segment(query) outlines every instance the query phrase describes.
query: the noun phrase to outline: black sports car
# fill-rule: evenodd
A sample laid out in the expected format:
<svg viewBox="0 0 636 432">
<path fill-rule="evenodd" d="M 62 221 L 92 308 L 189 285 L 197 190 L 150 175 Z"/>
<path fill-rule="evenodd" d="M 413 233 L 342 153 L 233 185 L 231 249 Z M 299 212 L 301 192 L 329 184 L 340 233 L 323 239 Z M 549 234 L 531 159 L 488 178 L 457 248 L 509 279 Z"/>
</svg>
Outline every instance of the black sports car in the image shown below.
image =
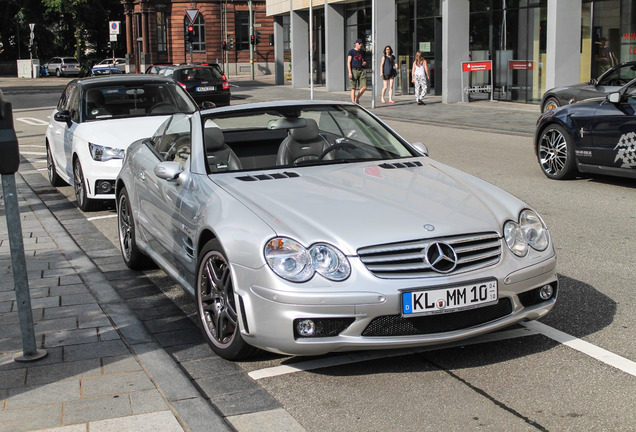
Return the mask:
<svg viewBox="0 0 636 432">
<path fill-rule="evenodd" d="M 539 163 L 546 176 L 552 179 L 565 179 L 574 177 L 579 173 L 593 173 L 636 178 L 636 78 L 620 89 L 605 96 L 549 110 L 540 116 L 537 125 L 534 144 Z"/>
<path fill-rule="evenodd" d="M 636 77 L 636 61 L 631 61 L 618 64 L 605 72 L 599 78 L 590 80 L 586 83 L 582 83 L 568 86 L 554 88 L 547 90 L 543 96 L 541 104 L 541 112 L 545 112 L 553 108 L 592 98 L 604 96 L 609 93 L 617 91 L 624 85 Z"/>
</svg>

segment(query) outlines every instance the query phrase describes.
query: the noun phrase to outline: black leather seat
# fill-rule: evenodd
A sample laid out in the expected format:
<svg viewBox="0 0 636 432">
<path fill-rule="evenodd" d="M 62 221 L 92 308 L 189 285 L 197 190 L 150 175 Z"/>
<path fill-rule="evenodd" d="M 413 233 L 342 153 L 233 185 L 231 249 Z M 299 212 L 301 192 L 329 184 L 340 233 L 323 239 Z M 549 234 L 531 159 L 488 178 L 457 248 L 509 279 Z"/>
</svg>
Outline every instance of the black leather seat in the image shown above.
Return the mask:
<svg viewBox="0 0 636 432">
<path fill-rule="evenodd" d="M 86 113 L 88 118 L 97 118 L 101 116 L 107 116 L 111 114 L 104 108 L 105 100 L 102 92 L 98 89 L 89 89 L 86 95 Z"/>
<path fill-rule="evenodd" d="M 217 127 L 207 127 L 203 130 L 205 131 L 204 140 L 207 156 L 208 165 L 211 172 L 241 170 L 241 165 L 240 160 L 227 144 L 224 143 L 223 132 Z"/>
<path fill-rule="evenodd" d="M 283 141 L 279 147 L 277 155 L 277 165 L 293 165 L 299 162 L 318 159 L 324 150 L 330 146 L 324 138 L 319 135 L 319 130 L 316 122 L 308 117 L 306 126 L 301 128 L 294 128 L 289 130 L 289 135 Z M 333 154 L 328 154 L 324 159 L 329 159 L 333 158 Z"/>
</svg>

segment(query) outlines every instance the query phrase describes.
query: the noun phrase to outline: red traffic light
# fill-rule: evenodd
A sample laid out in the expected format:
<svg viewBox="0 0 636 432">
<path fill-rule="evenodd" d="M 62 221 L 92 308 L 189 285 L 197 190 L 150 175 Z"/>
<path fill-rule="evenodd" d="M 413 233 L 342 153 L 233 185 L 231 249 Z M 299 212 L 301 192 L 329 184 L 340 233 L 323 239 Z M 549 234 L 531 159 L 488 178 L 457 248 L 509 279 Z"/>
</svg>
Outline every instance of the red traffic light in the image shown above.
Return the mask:
<svg viewBox="0 0 636 432">
<path fill-rule="evenodd" d="M 189 32 L 193 32 L 194 31 L 194 27 L 191 25 L 190 26 L 189 25 L 187 29 Z"/>
<path fill-rule="evenodd" d="M 251 41 L 250 41 L 253 46 L 255 43 L 255 37 L 253 34 L 251 37 Z"/>
</svg>

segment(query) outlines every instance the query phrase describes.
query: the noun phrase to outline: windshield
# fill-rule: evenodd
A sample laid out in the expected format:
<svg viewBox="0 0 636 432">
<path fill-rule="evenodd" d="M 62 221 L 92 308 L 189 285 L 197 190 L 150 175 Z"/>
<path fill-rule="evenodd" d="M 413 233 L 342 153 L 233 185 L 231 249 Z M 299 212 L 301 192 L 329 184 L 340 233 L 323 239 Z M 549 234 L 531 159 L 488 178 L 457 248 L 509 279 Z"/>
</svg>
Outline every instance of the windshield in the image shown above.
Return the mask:
<svg viewBox="0 0 636 432">
<path fill-rule="evenodd" d="M 127 82 L 111 82 L 102 86 L 92 87 L 86 90 L 83 102 L 84 106 L 84 119 L 88 121 L 156 115 L 163 115 L 175 113 L 191 113 L 196 111 L 197 107 L 179 85 L 175 83 L 150 82 Z"/>
<path fill-rule="evenodd" d="M 236 154 L 240 164 L 235 170 L 247 170 L 328 164 L 372 160 L 383 160 L 405 158 L 416 156 L 405 144 L 402 140 L 360 107 L 351 105 L 315 105 L 307 106 L 282 107 L 223 113 L 210 113 L 203 117 L 204 136 L 210 135 L 205 133 L 205 128 L 221 128 L 223 142 Z M 219 146 L 205 142 L 206 148 L 215 148 Z"/>
</svg>

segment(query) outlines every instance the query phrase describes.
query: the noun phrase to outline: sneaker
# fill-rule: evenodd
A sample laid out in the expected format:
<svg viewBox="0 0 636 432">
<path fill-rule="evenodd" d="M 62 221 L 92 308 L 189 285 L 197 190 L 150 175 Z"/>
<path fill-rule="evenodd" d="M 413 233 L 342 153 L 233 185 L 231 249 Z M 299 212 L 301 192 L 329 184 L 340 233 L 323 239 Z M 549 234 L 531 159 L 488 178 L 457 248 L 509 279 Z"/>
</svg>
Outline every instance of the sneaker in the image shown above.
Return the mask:
<svg viewBox="0 0 636 432">
<path fill-rule="evenodd" d="M 425 103 L 423 101 L 419 100 L 417 100 L 417 104 L 419 105 L 423 105 Z"/>
</svg>

